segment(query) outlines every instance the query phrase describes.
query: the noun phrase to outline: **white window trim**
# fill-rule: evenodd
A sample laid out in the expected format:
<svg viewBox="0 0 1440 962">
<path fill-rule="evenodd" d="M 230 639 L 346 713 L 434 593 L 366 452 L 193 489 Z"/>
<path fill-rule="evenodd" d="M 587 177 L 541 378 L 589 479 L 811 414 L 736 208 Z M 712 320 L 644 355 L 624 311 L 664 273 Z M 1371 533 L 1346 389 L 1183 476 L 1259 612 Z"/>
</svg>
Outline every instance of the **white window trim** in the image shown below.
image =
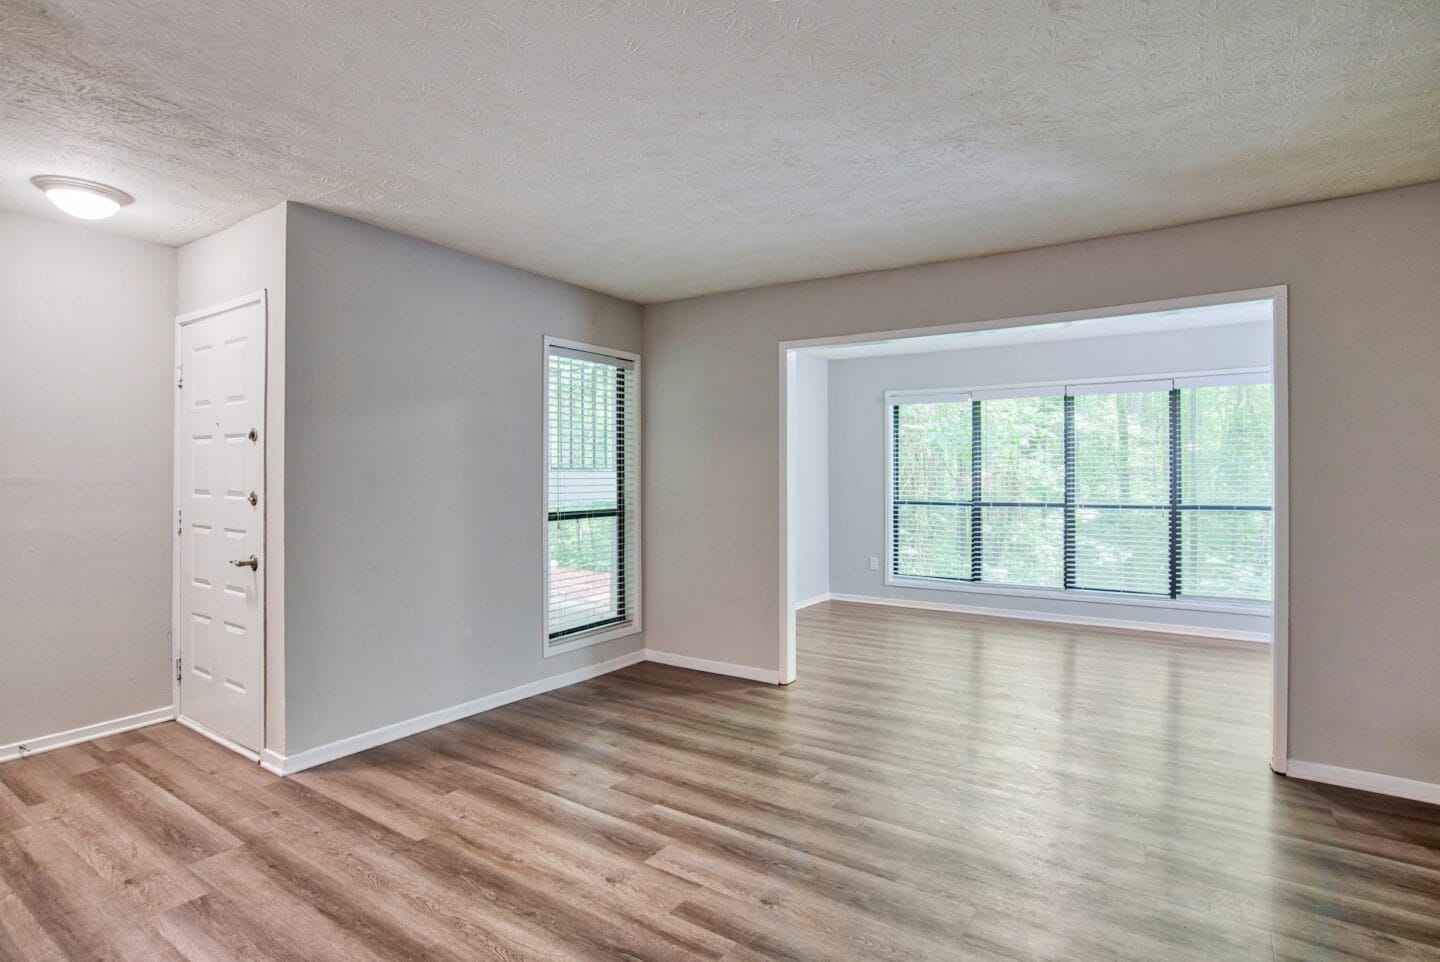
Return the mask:
<svg viewBox="0 0 1440 962">
<path fill-rule="evenodd" d="M 1112 386 L 1132 386 L 1173 382 L 1176 387 L 1210 386 L 1272 382 L 1272 369 L 1268 367 L 1246 367 L 1242 368 L 1169 372 L 1119 377 L 1103 377 L 1012 383 L 987 383 L 961 387 L 892 390 L 884 392 L 887 406 L 895 401 L 906 403 L 923 403 L 927 401 L 957 401 L 1063 394 L 1069 387 L 1085 387 L 1088 393 L 1100 393 L 1098 388 Z"/>
<path fill-rule="evenodd" d="M 1019 386 L 979 387 L 970 389 L 971 398 L 976 401 L 997 400 L 1020 398 L 1061 396 L 1065 393 L 1066 385 L 1052 383 L 1039 386 Z"/>
<path fill-rule="evenodd" d="M 1178 386 L 1176 379 L 1166 378 L 1129 381 L 1103 382 L 1078 382 L 1067 384 L 1063 394 L 1073 397 L 1102 394 L 1138 393 L 1168 391 Z"/>
<path fill-rule="evenodd" d="M 542 407 L 540 505 L 542 544 L 541 612 L 542 616 L 541 647 L 543 656 L 549 658 L 640 633 L 642 629 L 643 603 L 642 524 L 642 452 L 641 357 L 638 353 L 547 335 L 543 339 L 541 362 Z M 634 568 L 631 580 L 632 593 L 627 602 L 631 607 L 632 617 L 622 623 L 575 634 L 553 644 L 549 637 L 549 538 L 548 481 L 550 473 L 549 454 L 549 416 L 550 398 L 549 359 L 553 348 L 579 351 L 626 361 L 633 365 L 633 390 L 627 397 L 627 407 L 633 401 L 633 444 L 626 451 L 626 475 L 632 479 L 636 496 L 633 508 Z"/>
<path fill-rule="evenodd" d="M 980 596 L 1030 598 L 1084 603 L 1265 616 L 1273 615 L 1273 603 L 1197 597 L 1165 598 L 1120 592 L 1003 585 L 993 583 L 952 581 L 894 574 L 894 533 L 891 526 L 894 512 L 893 408 L 898 404 L 933 403 L 1063 394 L 1076 387 L 1084 394 L 1102 393 L 1107 386 L 1119 391 L 1219 385 L 1273 383 L 1271 368 L 1243 368 L 1195 372 L 1177 372 L 1145 378 L 1095 378 L 1012 385 L 984 385 L 976 387 L 885 391 L 883 409 L 883 449 L 886 453 L 883 582 L 888 587 L 946 591 Z"/>
<path fill-rule="evenodd" d="M 1172 599 L 1147 595 L 1077 589 L 1067 590 L 1004 585 L 991 583 L 958 582 L 892 575 L 887 571 L 884 582 L 887 586 L 911 589 L 950 591 L 981 596 L 1030 598 L 1089 604 L 1094 603 L 1123 606 L 1267 616 L 1272 614 L 1272 604 L 1254 601 L 1189 598 Z"/>
</svg>

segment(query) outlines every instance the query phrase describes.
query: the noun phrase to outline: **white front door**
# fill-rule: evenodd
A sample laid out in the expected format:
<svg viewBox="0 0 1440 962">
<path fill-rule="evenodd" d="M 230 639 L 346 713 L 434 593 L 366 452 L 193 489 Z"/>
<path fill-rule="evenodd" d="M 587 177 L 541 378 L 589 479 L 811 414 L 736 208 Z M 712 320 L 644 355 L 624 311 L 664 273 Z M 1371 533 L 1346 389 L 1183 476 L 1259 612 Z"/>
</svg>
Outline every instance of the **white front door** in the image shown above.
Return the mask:
<svg viewBox="0 0 1440 962">
<path fill-rule="evenodd" d="M 177 530 L 179 534 L 178 607 L 179 713 L 182 720 L 256 754 L 263 743 L 264 599 L 264 470 L 266 302 L 262 293 L 180 318 L 179 409 L 177 448 Z"/>
</svg>

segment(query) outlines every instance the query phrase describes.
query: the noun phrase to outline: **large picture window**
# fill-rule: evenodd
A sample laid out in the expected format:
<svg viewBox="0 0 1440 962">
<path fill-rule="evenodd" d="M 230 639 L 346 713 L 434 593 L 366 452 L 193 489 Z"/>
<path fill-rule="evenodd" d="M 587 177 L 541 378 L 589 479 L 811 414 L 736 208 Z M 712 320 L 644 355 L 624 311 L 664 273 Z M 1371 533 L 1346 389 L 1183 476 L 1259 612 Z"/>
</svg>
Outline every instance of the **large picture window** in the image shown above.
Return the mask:
<svg viewBox="0 0 1440 962">
<path fill-rule="evenodd" d="M 546 339 L 546 439 L 546 651 L 638 630 L 638 461 L 636 359 L 632 356 Z"/>
<path fill-rule="evenodd" d="M 1273 397 L 1268 375 L 1245 375 L 1001 391 L 950 392 L 891 396 L 890 580 L 897 582 L 971 583 L 1223 602 L 1268 602 L 1271 598 L 1272 539 Z"/>
</svg>

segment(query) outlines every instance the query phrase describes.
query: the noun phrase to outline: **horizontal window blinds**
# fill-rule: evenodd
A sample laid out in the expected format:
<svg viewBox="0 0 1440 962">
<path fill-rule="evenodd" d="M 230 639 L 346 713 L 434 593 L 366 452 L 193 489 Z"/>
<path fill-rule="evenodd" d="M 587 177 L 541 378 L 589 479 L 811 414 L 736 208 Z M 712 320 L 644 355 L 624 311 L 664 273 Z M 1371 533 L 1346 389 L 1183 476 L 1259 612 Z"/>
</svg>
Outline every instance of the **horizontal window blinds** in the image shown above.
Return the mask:
<svg viewBox="0 0 1440 962">
<path fill-rule="evenodd" d="M 967 399 L 898 405 L 893 408 L 892 444 L 895 450 L 894 494 L 892 508 L 892 555 L 895 571 L 899 574 L 960 580 L 972 580 L 971 532 L 976 517 L 973 513 L 972 496 L 975 478 L 972 474 L 972 403 Z"/>
<path fill-rule="evenodd" d="M 1066 555 L 1067 587 L 1169 596 L 1170 590 L 1169 567 L 1171 513 L 1170 392 L 1166 389 L 1130 390 L 1112 393 L 1087 393 L 1070 398 L 1073 506 L 1068 509 L 1073 527 Z"/>
<path fill-rule="evenodd" d="M 1062 557 L 1065 482 L 1064 397 L 1060 394 L 1006 397 L 979 401 L 981 436 L 977 459 L 980 465 L 980 506 L 981 580 L 997 584 L 1060 588 L 1063 576 Z"/>
<path fill-rule="evenodd" d="M 1195 382 L 1156 381 L 991 391 L 891 402 L 891 574 L 901 577 L 1144 595 L 1264 601 L 1270 599 L 1272 431 L 1271 386 L 1248 372 L 1229 383 L 1214 375 Z"/>
<path fill-rule="evenodd" d="M 635 445 L 634 365 L 628 361 L 566 348 L 551 347 L 547 359 L 547 630 L 551 644 L 571 640 L 589 632 L 627 622 L 632 618 L 637 550 L 636 525 L 637 495 L 632 458 Z"/>
<path fill-rule="evenodd" d="M 1179 427 L 1182 440 L 1180 498 L 1180 594 L 1187 596 L 1269 600 L 1272 589 L 1273 541 L 1272 492 L 1273 436 L 1273 393 L 1270 385 L 1253 383 L 1186 388 L 1180 391 Z"/>
</svg>

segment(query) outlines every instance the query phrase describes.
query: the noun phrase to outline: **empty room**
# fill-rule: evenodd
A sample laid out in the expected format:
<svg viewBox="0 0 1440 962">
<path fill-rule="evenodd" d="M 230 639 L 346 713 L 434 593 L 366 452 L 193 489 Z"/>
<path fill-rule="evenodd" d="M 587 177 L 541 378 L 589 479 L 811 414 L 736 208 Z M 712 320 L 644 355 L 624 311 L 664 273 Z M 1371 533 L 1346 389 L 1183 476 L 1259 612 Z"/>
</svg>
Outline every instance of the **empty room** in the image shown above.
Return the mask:
<svg viewBox="0 0 1440 962">
<path fill-rule="evenodd" d="M 0 960 L 1183 960 L 1440 960 L 1440 169 L 1440 6 L 1430 0 L 861 3 L 845 0 L 228 4 L 212 0 L 0 1 Z"/>
</svg>

